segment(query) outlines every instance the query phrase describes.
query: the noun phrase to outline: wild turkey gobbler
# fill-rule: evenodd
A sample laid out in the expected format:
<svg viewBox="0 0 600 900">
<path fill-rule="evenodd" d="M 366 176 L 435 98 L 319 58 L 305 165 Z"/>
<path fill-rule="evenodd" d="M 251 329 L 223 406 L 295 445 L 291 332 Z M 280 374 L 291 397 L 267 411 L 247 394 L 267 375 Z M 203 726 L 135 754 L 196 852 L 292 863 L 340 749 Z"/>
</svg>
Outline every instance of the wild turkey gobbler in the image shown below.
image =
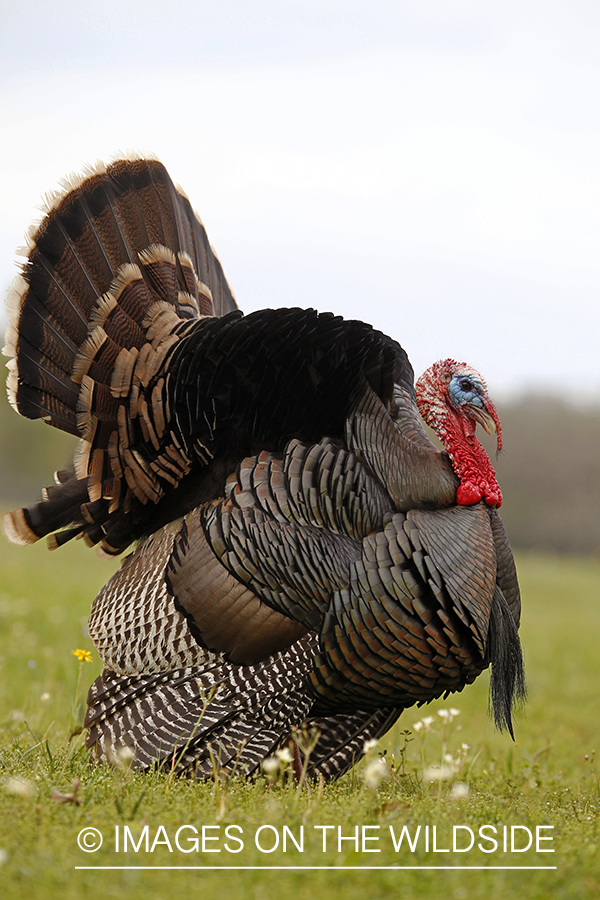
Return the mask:
<svg viewBox="0 0 600 900">
<path fill-rule="evenodd" d="M 304 722 L 317 726 L 322 735 L 311 757 L 309 773 L 338 777 L 361 755 L 365 739 L 383 734 L 406 707 L 461 689 L 492 663 L 491 697 L 496 723 L 511 730 L 512 701 L 524 695 L 519 635 L 520 597 L 512 555 L 497 509 L 502 497 L 487 455 L 475 437 L 476 423 L 500 436 L 499 419 L 480 374 L 453 359 L 434 364 L 413 387 L 413 369 L 399 344 L 365 324 L 306 309 L 276 309 L 241 315 L 199 220 L 162 165 L 154 159 L 123 159 L 65 182 L 65 191 L 49 198 L 48 215 L 30 238 L 28 259 L 9 299 L 8 395 L 19 414 L 44 420 L 83 439 L 72 469 L 57 473 L 57 485 L 46 489 L 40 503 L 7 514 L 4 527 L 9 539 L 25 545 L 47 535 L 52 548 L 76 536 L 112 555 L 141 541 L 93 603 L 88 629 L 106 668 L 88 693 L 87 744 L 101 761 L 130 746 L 140 768 L 167 760 L 204 778 L 217 766 L 251 773 Z M 441 453 L 428 441 L 416 406 L 447 448 Z"/>
</svg>

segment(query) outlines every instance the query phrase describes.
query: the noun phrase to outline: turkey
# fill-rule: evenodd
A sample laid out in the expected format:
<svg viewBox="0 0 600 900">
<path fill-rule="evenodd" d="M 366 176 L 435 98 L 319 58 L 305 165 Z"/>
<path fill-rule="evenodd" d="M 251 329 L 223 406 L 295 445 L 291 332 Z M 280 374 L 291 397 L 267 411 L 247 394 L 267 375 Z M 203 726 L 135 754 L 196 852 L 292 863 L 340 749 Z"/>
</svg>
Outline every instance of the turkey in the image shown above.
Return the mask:
<svg viewBox="0 0 600 900">
<path fill-rule="evenodd" d="M 81 439 L 72 468 L 59 472 L 38 503 L 7 513 L 3 524 L 8 539 L 24 545 L 46 536 L 52 549 L 75 537 L 111 556 L 134 547 L 92 604 L 88 630 L 105 668 L 89 690 L 85 742 L 99 761 L 113 761 L 126 751 L 140 769 L 161 765 L 205 779 L 218 769 L 253 776 L 263 760 L 305 727 L 321 735 L 309 759 L 308 775 L 338 778 L 360 757 L 366 740 L 383 735 L 405 709 L 460 690 L 491 665 L 491 707 L 497 725 L 512 732 L 511 711 L 525 694 L 519 636 L 520 596 L 512 554 L 498 511 L 502 498 L 491 463 L 474 433 L 478 424 L 501 440 L 500 422 L 482 377 L 468 365 L 449 359 L 435 363 L 417 382 L 402 346 L 367 324 L 310 309 L 268 309 L 242 316 L 198 216 L 158 159 L 130 157 L 72 176 L 47 201 L 47 215 L 28 237 L 27 260 L 9 295 L 8 396 L 17 413 L 63 429 Z M 437 450 L 426 435 L 419 413 L 436 431 L 445 449 Z"/>
</svg>

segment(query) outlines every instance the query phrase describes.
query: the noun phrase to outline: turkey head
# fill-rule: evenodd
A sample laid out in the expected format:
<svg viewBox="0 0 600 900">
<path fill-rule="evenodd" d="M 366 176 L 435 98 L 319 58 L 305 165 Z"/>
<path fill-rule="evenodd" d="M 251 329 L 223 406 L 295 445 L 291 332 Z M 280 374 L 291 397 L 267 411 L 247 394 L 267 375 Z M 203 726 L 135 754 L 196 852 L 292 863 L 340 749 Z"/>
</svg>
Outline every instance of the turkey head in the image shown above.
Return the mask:
<svg viewBox="0 0 600 900">
<path fill-rule="evenodd" d="M 451 459 L 454 471 L 460 480 L 455 499 L 459 505 L 471 505 L 483 499 L 489 507 L 500 507 L 502 503 L 502 494 L 488 456 L 475 434 L 476 425 L 480 424 L 488 434 L 496 434 L 498 453 L 502 446 L 501 426 L 497 411 L 488 394 L 485 381 L 477 371 L 465 363 L 459 363 L 452 359 L 435 362 L 416 382 L 416 397 L 419 410 L 423 418 L 435 431 Z"/>
</svg>

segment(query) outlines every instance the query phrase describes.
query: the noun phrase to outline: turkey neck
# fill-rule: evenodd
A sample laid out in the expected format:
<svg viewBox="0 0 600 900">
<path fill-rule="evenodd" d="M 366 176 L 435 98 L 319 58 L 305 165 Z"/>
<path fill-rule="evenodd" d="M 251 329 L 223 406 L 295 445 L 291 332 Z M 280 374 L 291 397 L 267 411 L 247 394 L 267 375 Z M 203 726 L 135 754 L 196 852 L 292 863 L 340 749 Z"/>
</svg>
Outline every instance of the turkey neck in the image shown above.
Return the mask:
<svg viewBox="0 0 600 900">
<path fill-rule="evenodd" d="M 502 494 L 495 473 L 488 456 L 475 434 L 476 424 L 465 415 L 461 415 L 444 405 L 443 414 L 436 417 L 435 430 L 451 460 L 453 468 L 460 481 L 456 497 L 458 505 L 471 505 L 483 499 L 489 506 L 500 507 L 502 500 Z"/>
</svg>

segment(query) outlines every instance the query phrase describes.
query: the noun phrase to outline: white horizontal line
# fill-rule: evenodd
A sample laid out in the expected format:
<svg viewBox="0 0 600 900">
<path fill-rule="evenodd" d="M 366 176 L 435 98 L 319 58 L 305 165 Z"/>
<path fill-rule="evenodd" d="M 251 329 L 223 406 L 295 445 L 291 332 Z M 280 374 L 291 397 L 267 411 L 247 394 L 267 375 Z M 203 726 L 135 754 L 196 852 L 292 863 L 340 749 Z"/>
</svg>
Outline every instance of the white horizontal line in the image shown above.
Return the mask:
<svg viewBox="0 0 600 900">
<path fill-rule="evenodd" d="M 395 865 L 393 866 L 75 866 L 76 870 L 189 870 L 272 870 L 281 871 L 330 870 L 334 871 L 351 870 L 475 870 L 556 870 L 558 866 L 401 866 Z"/>
</svg>

